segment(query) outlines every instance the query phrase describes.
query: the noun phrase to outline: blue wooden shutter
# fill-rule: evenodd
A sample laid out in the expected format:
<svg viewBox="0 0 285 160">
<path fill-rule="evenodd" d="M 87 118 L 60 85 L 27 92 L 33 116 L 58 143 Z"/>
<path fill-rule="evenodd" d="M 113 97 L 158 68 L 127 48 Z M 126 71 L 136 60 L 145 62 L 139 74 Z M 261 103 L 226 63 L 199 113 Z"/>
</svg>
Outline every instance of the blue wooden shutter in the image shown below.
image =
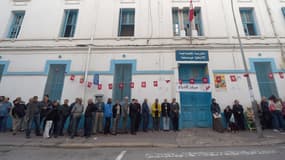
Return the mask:
<svg viewBox="0 0 285 160">
<path fill-rule="evenodd" d="M 135 19 L 135 9 L 133 8 L 121 8 L 120 10 L 119 25 L 118 36 L 134 36 Z"/>
<path fill-rule="evenodd" d="M 18 12 L 13 12 L 13 19 L 12 23 L 10 27 L 10 32 L 9 30 L 8 38 L 17 38 L 19 34 L 24 17 L 25 13 L 26 12 L 20 11 Z"/>
<path fill-rule="evenodd" d="M 285 7 L 281 8 L 282 11 L 284 16 L 285 16 Z"/>
<path fill-rule="evenodd" d="M 257 35 L 257 26 L 255 21 L 253 9 L 249 8 L 242 8 L 241 10 L 240 8 L 240 13 L 244 29 L 245 34 L 249 36 L 256 35 Z"/>
<path fill-rule="evenodd" d="M 173 24 L 173 32 L 174 36 L 179 36 L 180 34 L 180 30 L 179 19 L 178 12 L 178 8 L 172 8 L 172 12 Z"/>
<path fill-rule="evenodd" d="M 75 32 L 77 20 L 78 12 L 78 10 L 65 10 L 65 14 L 64 19 L 63 26 L 61 34 L 62 37 L 73 37 Z"/>
<path fill-rule="evenodd" d="M 195 8 L 195 26 L 198 32 L 198 35 L 201 36 L 203 35 L 202 19 L 201 16 L 201 8 Z"/>
</svg>

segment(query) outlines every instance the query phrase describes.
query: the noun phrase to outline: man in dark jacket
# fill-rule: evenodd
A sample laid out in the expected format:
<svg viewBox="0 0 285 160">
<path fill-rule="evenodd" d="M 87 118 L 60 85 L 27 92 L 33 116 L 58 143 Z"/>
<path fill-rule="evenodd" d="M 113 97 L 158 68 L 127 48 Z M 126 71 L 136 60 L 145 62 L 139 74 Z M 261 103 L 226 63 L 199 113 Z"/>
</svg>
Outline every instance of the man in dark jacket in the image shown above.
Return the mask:
<svg viewBox="0 0 285 160">
<path fill-rule="evenodd" d="M 175 131 L 179 131 L 179 112 L 180 108 L 178 102 L 176 102 L 176 98 L 173 98 L 171 104 L 171 113 L 172 117 L 173 129 Z"/>
<path fill-rule="evenodd" d="M 138 132 L 140 127 L 141 121 L 141 106 L 137 99 L 136 98 L 134 106 L 135 105 L 136 105 L 137 111 L 137 115 L 135 124 L 135 128 L 136 132 Z"/>
<path fill-rule="evenodd" d="M 149 117 L 150 111 L 149 106 L 147 100 L 148 99 L 144 99 L 144 101 L 142 105 L 142 113 L 143 127 L 143 131 L 146 132 L 148 131 Z"/>
<path fill-rule="evenodd" d="M 117 100 L 115 104 L 114 104 L 112 108 L 113 118 L 113 125 L 112 134 L 114 135 L 118 134 L 117 133 L 118 128 L 121 115 L 122 111 L 122 107 L 119 101 Z"/>
<path fill-rule="evenodd" d="M 20 129 L 22 123 L 24 119 L 25 114 L 26 106 L 24 102 L 22 102 L 21 97 L 17 97 L 14 101 L 13 100 L 14 106 L 12 110 L 13 126 L 13 135 L 17 135 L 16 134 Z"/>
<path fill-rule="evenodd" d="M 52 104 L 52 109 L 50 109 L 45 118 L 45 122 L 46 126 L 45 124 L 44 134 L 44 138 L 50 138 L 50 137 L 49 133 L 51 132 L 55 139 L 56 138 L 57 138 L 59 131 L 59 127 L 60 113 L 61 115 L 59 108 L 59 102 L 55 101 Z"/>
<path fill-rule="evenodd" d="M 45 95 L 43 99 L 40 103 L 40 109 L 41 107 L 40 114 L 40 125 L 42 125 L 44 131 L 45 125 L 45 120 L 46 116 L 52 108 L 52 103 L 49 99 L 49 96 L 47 95 Z"/>
<path fill-rule="evenodd" d="M 167 102 L 167 99 L 164 99 L 164 102 L 161 104 L 162 112 L 163 128 L 164 131 L 169 131 L 170 127 L 170 103 Z"/>
<path fill-rule="evenodd" d="M 135 105 L 135 99 L 132 99 L 132 102 L 129 107 L 130 107 L 130 109 L 129 113 L 131 126 L 130 125 L 130 130 L 131 134 L 135 135 L 136 134 L 136 130 L 135 126 L 137 118 L 137 114 L 138 110 L 137 105 Z"/>
<path fill-rule="evenodd" d="M 26 120 L 26 126 L 27 124 L 26 131 L 26 138 L 30 138 L 30 134 L 32 126 L 33 121 L 35 125 L 35 131 L 37 136 L 41 136 L 40 131 L 40 105 L 38 101 L 38 97 L 36 96 L 34 96 L 34 97 L 30 99 L 28 104 L 27 105 L 27 110 L 25 118 Z"/>
<path fill-rule="evenodd" d="M 240 105 L 238 100 L 235 100 L 234 103 L 233 107 L 232 111 L 233 109 L 233 113 L 235 120 L 235 121 L 237 125 L 239 130 L 245 130 L 244 117 L 244 110 L 242 105 Z"/>
<path fill-rule="evenodd" d="M 59 135 L 62 136 L 63 136 L 63 132 L 65 124 L 67 119 L 70 114 L 70 109 L 69 104 L 68 106 L 69 101 L 70 100 L 66 99 L 64 100 L 64 104 L 60 106 L 59 105 L 59 110 L 61 114 L 60 113 L 59 128 Z"/>
<path fill-rule="evenodd" d="M 88 102 L 88 104 L 86 108 L 84 116 L 85 116 L 84 127 L 84 135 L 87 139 L 88 138 L 91 136 L 92 128 L 92 121 L 93 113 L 97 112 L 96 111 L 96 107 L 92 99 L 89 99 Z"/>
</svg>

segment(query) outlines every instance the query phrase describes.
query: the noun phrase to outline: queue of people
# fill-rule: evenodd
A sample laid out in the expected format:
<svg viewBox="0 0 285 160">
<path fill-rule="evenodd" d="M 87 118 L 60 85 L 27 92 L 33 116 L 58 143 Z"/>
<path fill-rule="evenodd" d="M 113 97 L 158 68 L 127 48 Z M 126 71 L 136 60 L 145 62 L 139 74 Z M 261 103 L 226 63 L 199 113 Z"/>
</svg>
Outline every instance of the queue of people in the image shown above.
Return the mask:
<svg viewBox="0 0 285 160">
<path fill-rule="evenodd" d="M 285 103 L 280 99 L 273 95 L 268 98 L 262 96 L 262 100 L 258 106 L 258 115 L 263 129 L 273 129 L 274 132 L 281 132 L 285 131 Z M 249 129 L 255 124 L 250 124 L 255 122 L 255 120 L 253 111 L 251 107 L 246 108 L 246 112 L 243 107 L 238 100 L 234 100 L 232 107 L 228 105 L 224 110 L 224 118 L 226 126 L 226 130 L 231 131 L 242 131 L 249 127 Z M 216 99 L 212 99 L 211 109 L 213 116 L 213 129 L 218 132 L 224 132 L 223 121 L 221 114 L 221 109 L 219 105 L 216 101 Z M 247 123 L 247 128 L 246 126 Z"/>
<path fill-rule="evenodd" d="M 45 138 L 63 136 L 66 127 L 66 133 L 71 139 L 79 135 L 78 131 L 80 121 L 84 116 L 83 135 L 88 138 L 93 134 L 109 134 L 116 135 L 119 133 L 130 133 L 135 135 L 141 128 L 143 132 L 148 132 L 150 127 L 149 123 L 150 115 L 153 121 L 152 131 L 161 131 L 160 124 L 162 118 L 162 129 L 165 131 L 170 131 L 170 121 L 172 121 L 173 130 L 178 132 L 179 108 L 179 104 L 177 103 L 175 98 L 173 98 L 171 103 L 169 103 L 166 98 L 161 105 L 158 99 L 150 106 L 146 98 L 141 105 L 137 99 L 133 99 L 129 103 L 129 98 L 125 97 L 122 102 L 117 100 L 114 102 L 110 97 L 105 104 L 102 99 L 98 99 L 95 104 L 93 99 L 88 99 L 88 103 L 86 107 L 84 107 L 81 98 L 76 98 L 74 102 L 69 105 L 69 100 L 65 99 L 62 105 L 57 101 L 50 101 L 48 95 L 45 95 L 42 101 L 39 101 L 37 96 L 30 98 L 28 103 L 24 103 L 19 96 L 13 102 L 13 104 L 9 102 L 9 98 L 0 97 L 0 131 L 5 131 L 8 118 L 11 114 L 13 123 L 13 135 L 16 135 L 20 131 L 25 131 L 26 138 L 30 138 L 32 127 L 33 126 L 36 136 L 42 136 Z M 129 129 L 128 128 L 128 121 L 130 122 Z M 69 118 L 69 123 L 67 122 Z"/>
</svg>

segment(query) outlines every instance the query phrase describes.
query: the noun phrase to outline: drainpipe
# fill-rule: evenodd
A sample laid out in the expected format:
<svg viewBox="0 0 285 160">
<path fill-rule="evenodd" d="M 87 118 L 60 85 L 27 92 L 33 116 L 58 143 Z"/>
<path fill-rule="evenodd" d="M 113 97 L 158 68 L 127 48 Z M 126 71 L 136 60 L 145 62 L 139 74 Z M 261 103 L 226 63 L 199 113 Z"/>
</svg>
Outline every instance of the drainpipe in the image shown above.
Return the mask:
<svg viewBox="0 0 285 160">
<path fill-rule="evenodd" d="M 278 42 L 280 49 L 282 58 L 285 63 L 285 52 L 283 46 L 283 45 L 277 32 L 277 31 L 274 19 L 273 19 L 270 6 L 269 5 L 268 0 L 264 0 L 266 7 L 267 12 L 269 16 L 270 20 L 274 35 Z"/>
<path fill-rule="evenodd" d="M 97 10 L 96 18 L 94 21 L 93 27 L 91 33 L 90 37 L 90 41 L 88 45 L 85 46 L 88 46 L 88 50 L 86 58 L 84 70 L 85 70 L 84 73 L 84 83 L 83 100 L 84 107 L 86 104 L 86 93 L 87 89 L 88 75 L 90 63 L 91 58 L 90 57 L 92 52 L 92 48 L 94 41 L 94 37 L 96 29 L 96 21 L 98 18 L 98 12 L 99 8 L 100 0 L 98 1 L 98 5 L 96 5 L 96 2 L 94 2 L 95 6 L 94 8 Z M 97 6 L 97 9 L 96 8 Z"/>
</svg>

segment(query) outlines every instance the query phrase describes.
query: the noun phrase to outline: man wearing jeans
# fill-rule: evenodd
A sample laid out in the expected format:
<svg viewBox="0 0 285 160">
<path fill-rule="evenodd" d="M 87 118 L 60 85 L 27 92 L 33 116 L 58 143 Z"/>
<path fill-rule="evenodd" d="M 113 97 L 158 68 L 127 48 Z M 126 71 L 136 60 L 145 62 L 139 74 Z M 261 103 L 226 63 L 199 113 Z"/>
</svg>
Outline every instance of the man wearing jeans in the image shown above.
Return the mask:
<svg viewBox="0 0 285 160">
<path fill-rule="evenodd" d="M 11 102 L 10 104 L 9 99 L 7 96 L 6 99 L 3 95 L 0 99 L 0 132 L 5 132 L 6 130 L 7 125 L 7 121 L 11 107 L 12 107 Z"/>
<path fill-rule="evenodd" d="M 104 112 L 104 108 L 105 106 L 104 101 L 103 103 L 101 97 L 99 100 L 98 98 L 98 102 L 95 105 L 96 111 L 95 118 L 95 122 L 93 130 L 94 134 L 98 133 L 96 132 L 98 131 L 99 133 L 103 133 L 103 126 Z"/>
<path fill-rule="evenodd" d="M 170 103 L 167 102 L 167 99 L 164 99 L 164 101 L 161 106 L 162 110 L 162 114 L 163 126 L 163 130 L 165 131 L 169 131 L 170 127 Z"/>
<path fill-rule="evenodd" d="M 128 116 L 129 112 L 129 99 L 130 98 L 126 97 L 125 96 L 124 101 L 122 104 L 122 116 L 121 114 L 122 118 L 122 129 L 123 133 L 127 133 L 128 132 L 127 129 Z"/>
<path fill-rule="evenodd" d="M 38 101 L 38 97 L 36 96 L 34 96 L 34 97 L 30 99 L 28 104 L 27 105 L 27 110 L 25 118 L 26 118 L 26 138 L 30 138 L 30 137 L 31 130 L 32 126 L 33 121 L 35 125 L 35 131 L 37 136 L 41 136 L 40 131 L 40 105 Z"/>
</svg>

